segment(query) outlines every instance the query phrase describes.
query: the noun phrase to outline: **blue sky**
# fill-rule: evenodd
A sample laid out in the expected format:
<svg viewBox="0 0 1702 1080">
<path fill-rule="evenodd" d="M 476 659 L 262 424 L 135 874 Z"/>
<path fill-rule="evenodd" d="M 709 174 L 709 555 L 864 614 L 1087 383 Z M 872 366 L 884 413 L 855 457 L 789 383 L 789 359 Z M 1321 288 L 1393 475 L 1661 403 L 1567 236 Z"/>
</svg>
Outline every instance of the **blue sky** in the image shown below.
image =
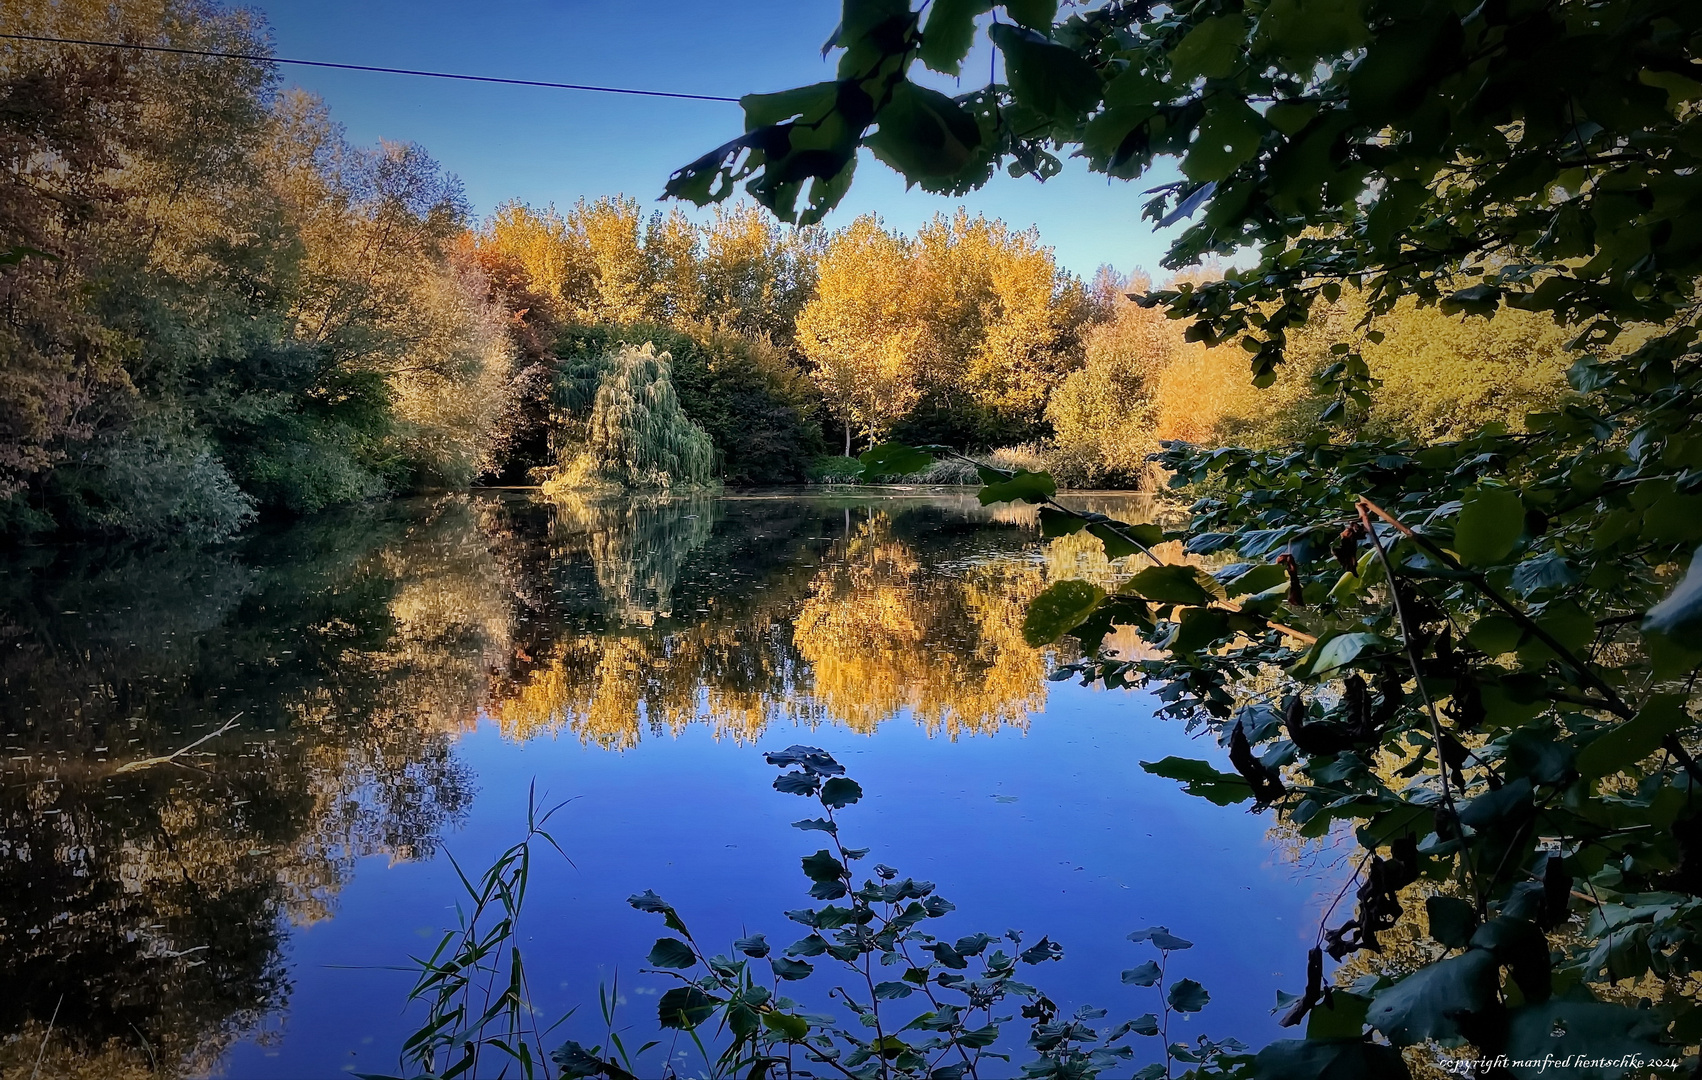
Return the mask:
<svg viewBox="0 0 1702 1080">
<path fill-rule="evenodd" d="M 491 0 L 475 4 L 428 0 L 258 0 L 273 28 L 277 56 L 731 96 L 793 87 L 833 76 L 819 49 L 838 19 L 836 0 L 727 0 L 718 4 L 677 0 Z M 322 96 L 353 139 L 366 144 L 384 138 L 419 142 L 461 179 L 480 216 L 511 197 L 537 205 L 622 193 L 653 203 L 671 171 L 742 130 L 742 114 L 735 104 L 654 99 L 288 67 L 283 78 Z M 905 190 L 901 179 L 871 158 L 862 161 L 852 193 L 826 223 L 834 227 L 870 210 L 904 231 L 960 204 L 1022 228 L 1036 225 L 1062 265 L 1086 278 L 1102 263 L 1155 270 L 1165 242 L 1139 216 L 1143 189 L 1173 178 L 1168 173 L 1132 183 L 1106 179 L 1075 165 L 1045 184 L 999 176 L 985 189 L 958 200 Z M 965 66 L 984 80 L 990 57 L 984 52 Z"/>
</svg>

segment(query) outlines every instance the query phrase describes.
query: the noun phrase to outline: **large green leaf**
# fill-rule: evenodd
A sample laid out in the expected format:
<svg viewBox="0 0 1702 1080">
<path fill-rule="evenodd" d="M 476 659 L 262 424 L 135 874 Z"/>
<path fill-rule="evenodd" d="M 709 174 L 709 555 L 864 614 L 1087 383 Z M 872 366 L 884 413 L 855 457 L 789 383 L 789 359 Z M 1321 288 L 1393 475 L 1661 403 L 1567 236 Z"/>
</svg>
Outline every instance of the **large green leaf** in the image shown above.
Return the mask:
<svg viewBox="0 0 1702 1080">
<path fill-rule="evenodd" d="M 1368 1022 L 1400 1047 L 1433 1040 L 1452 1046 L 1462 1041 L 1461 1019 L 1486 1011 L 1495 1003 L 1499 965 L 1492 954 L 1480 948 L 1425 966 L 1374 997 L 1367 1015 Z"/>
<path fill-rule="evenodd" d="M 958 103 L 937 91 L 904 80 L 892 89 L 890 102 L 877 114 L 878 130 L 863 140 L 879 159 L 910 178 L 949 176 L 961 171 L 978 149 L 981 135 L 977 122 Z"/>
<path fill-rule="evenodd" d="M 1043 33 L 1049 32 L 1058 10 L 1058 0 L 1004 0 L 1003 6 L 1012 19 L 1022 25 Z"/>
<path fill-rule="evenodd" d="M 1106 596 L 1104 590 L 1088 582 L 1076 580 L 1067 580 L 1053 583 L 1031 601 L 1024 619 L 1022 630 L 1024 639 L 1031 647 L 1038 647 L 1055 641 L 1087 618 Z"/>
<path fill-rule="evenodd" d="M 1103 86 L 1097 71 L 1073 50 L 1052 42 L 1031 29 L 1001 22 L 990 29 L 989 34 L 1004 56 L 1011 89 L 1018 102 L 1045 117 L 1073 121 L 1095 106 L 1100 100 Z"/>
<path fill-rule="evenodd" d="M 671 937 L 657 939 L 647 958 L 649 963 L 658 967 L 677 968 L 689 968 L 695 966 L 697 959 L 690 947 L 684 942 Z"/>
<path fill-rule="evenodd" d="M 1504 488 L 1476 488 L 1466 493 L 1456 525 L 1453 547 L 1457 555 L 1467 564 L 1491 565 L 1501 562 L 1512 550 L 1524 528 L 1524 508 L 1517 492 Z"/>
<path fill-rule="evenodd" d="M 1223 586 L 1208 574 L 1196 567 L 1182 564 L 1149 567 L 1134 575 L 1124 587 L 1124 591 L 1158 603 L 1193 605 L 1203 606 L 1226 595 Z"/>
<path fill-rule="evenodd" d="M 1246 780 L 1238 775 L 1221 773 L 1206 762 L 1172 756 L 1155 763 L 1144 761 L 1140 763 L 1143 770 L 1156 776 L 1183 781 L 1187 792 L 1222 806 L 1247 800 L 1253 796 L 1252 788 Z"/>
<path fill-rule="evenodd" d="M 1635 716 L 1594 739 L 1579 752 L 1575 766 L 1582 776 L 1593 778 L 1607 776 L 1626 768 L 1654 753 L 1666 736 L 1682 729 L 1689 721 L 1684 694 L 1660 694 L 1652 697 Z"/>
<path fill-rule="evenodd" d="M 1202 985 L 1195 980 L 1184 978 L 1172 984 L 1167 991 L 1166 999 L 1173 1010 L 1184 1013 L 1199 1012 L 1210 1002 L 1210 995 Z"/>
<path fill-rule="evenodd" d="M 1261 1080 L 1408 1080 L 1410 1073 L 1400 1052 L 1394 1047 L 1371 1043 L 1355 1038 L 1320 1040 L 1280 1040 L 1270 1043 L 1257 1054 L 1252 1075 Z"/>
<path fill-rule="evenodd" d="M 1164 531 L 1159 526 L 1147 523 L 1133 525 L 1120 523 L 1095 522 L 1087 527 L 1090 533 L 1100 539 L 1108 558 L 1120 558 L 1139 553 L 1142 547 L 1150 547 L 1162 541 Z"/>
<path fill-rule="evenodd" d="M 1574 1062 L 1563 1074 L 1583 1080 L 1613 1080 L 1647 1074 L 1624 1063 L 1629 1059 L 1677 1058 L 1677 1049 L 1660 1044 L 1665 1022 L 1653 1011 L 1605 1003 L 1556 999 L 1511 1010 L 1508 1019 L 1506 1053 L 1511 1060 L 1539 1063 L 1550 1059 Z M 1555 1070 L 1514 1064 L 1512 1076 L 1548 1080 Z"/>
<path fill-rule="evenodd" d="M 934 70 L 953 76 L 960 74 L 962 62 L 973 44 L 976 17 L 992 10 L 992 0 L 934 0 L 923 27 L 923 39 L 917 55 L 923 63 Z"/>
<path fill-rule="evenodd" d="M 883 443 L 863 452 L 858 459 L 862 466 L 862 477 L 866 482 L 888 476 L 902 476 L 922 471 L 932 465 L 934 460 L 932 455 L 904 444 L 894 443 Z"/>
<path fill-rule="evenodd" d="M 661 997 L 658 1004 L 658 1022 L 662 1027 L 688 1030 L 696 1027 L 713 1015 L 718 1001 L 694 986 L 682 986 L 668 990 Z"/>
<path fill-rule="evenodd" d="M 1225 101 L 1211 108 L 1199 126 L 1196 137 L 1181 165 L 1182 170 L 1190 179 L 1203 182 L 1225 180 L 1242 164 L 1257 155 L 1265 127 L 1264 122 L 1253 110 L 1240 101 Z"/>
<path fill-rule="evenodd" d="M 1056 493 L 1056 482 L 1048 472 L 1035 473 L 1020 469 L 1008 478 L 987 484 L 980 489 L 978 496 L 981 506 L 1004 502 L 1041 503 Z"/>
<path fill-rule="evenodd" d="M 1243 16 L 1237 14 L 1215 16 L 1201 21 L 1188 32 L 1169 54 L 1174 77 L 1181 82 L 1187 82 L 1199 77 L 1224 78 L 1232 73 L 1245 52 L 1247 26 Z"/>
<path fill-rule="evenodd" d="M 1368 998 L 1337 988 L 1325 1001 L 1317 1003 L 1307 1014 L 1307 1039 L 1311 1041 L 1344 1038 L 1359 1039 L 1363 1034 L 1370 1002 Z"/>
<path fill-rule="evenodd" d="M 1278 56 L 1290 70 L 1308 70 L 1309 63 L 1323 57 L 1337 55 L 1362 46 L 1369 36 L 1360 0 L 1272 0 L 1260 17 L 1257 30 L 1261 50 Z"/>
</svg>

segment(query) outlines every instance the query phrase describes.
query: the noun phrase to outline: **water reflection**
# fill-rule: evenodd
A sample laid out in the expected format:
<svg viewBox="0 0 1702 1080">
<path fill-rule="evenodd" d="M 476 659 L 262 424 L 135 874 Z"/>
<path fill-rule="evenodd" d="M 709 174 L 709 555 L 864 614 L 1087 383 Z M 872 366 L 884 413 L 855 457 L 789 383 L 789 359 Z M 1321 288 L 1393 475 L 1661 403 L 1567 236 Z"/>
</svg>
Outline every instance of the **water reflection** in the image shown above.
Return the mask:
<svg viewBox="0 0 1702 1080">
<path fill-rule="evenodd" d="M 0 574 L 0 967 L 10 978 L 0 1002 L 0 1075 L 43 1056 L 42 1075 L 204 1074 L 235 1039 L 262 1035 L 290 1003 L 280 949 L 291 928 L 330 917 L 356 858 L 427 859 L 469 806 L 476 781 L 455 758 L 455 737 L 489 715 L 512 740 L 554 735 L 616 750 L 696 722 L 735 740 L 754 740 L 777 719 L 839 724 L 864 733 L 903 717 L 948 737 L 1020 726 L 1046 701 L 1045 656 L 1020 641 L 1022 605 L 1057 571 L 1114 577 L 1096 542 L 1069 537 L 1042 548 L 1023 513 L 982 511 L 970 496 L 701 498 L 543 504 L 523 493 L 482 493 L 383 507 L 265 535 L 221 553 L 34 552 Z"/>
</svg>

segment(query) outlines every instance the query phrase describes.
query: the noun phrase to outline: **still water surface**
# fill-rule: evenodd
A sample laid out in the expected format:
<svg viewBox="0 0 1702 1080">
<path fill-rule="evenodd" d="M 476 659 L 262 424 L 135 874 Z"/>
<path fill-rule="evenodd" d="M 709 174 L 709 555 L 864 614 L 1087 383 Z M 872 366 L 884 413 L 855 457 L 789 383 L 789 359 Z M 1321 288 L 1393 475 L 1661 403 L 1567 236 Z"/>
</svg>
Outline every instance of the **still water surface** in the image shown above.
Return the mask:
<svg viewBox="0 0 1702 1080">
<path fill-rule="evenodd" d="M 942 934 L 1018 929 L 1062 941 L 1067 955 L 1034 978 L 1064 1008 L 1094 1002 L 1126 1017 L 1150 1010 L 1152 991 L 1121 985 L 1118 973 L 1148 958 L 1123 935 L 1159 923 L 1199 943 L 1171 965 L 1212 992 L 1200 1028 L 1257 1044 L 1275 1035 L 1274 990 L 1297 989 L 1318 913 L 1340 878 L 1325 860 L 1298 859 L 1260 817 L 1196 800 L 1138 769 L 1140 759 L 1219 753 L 1154 715 L 1150 696 L 1046 681 L 1055 654 L 1026 648 L 1018 630 L 1025 601 L 1059 573 L 1114 582 L 1121 571 L 1084 535 L 1044 542 L 1022 510 L 985 510 L 961 492 L 795 493 L 547 505 L 526 492 L 493 491 L 396 503 L 274 531 L 214 553 L 31 552 L 0 572 L 0 829 L 0 1073 L 43 1054 L 43 1075 L 224 1077 L 291 1079 L 391 1070 L 408 1031 L 406 964 L 454 923 L 459 886 L 448 857 L 478 869 L 521 835 L 529 787 L 565 805 L 552 828 L 568 857 L 539 861 L 522 936 L 540 1009 L 551 1016 L 585 1003 L 560 1034 L 597 1042 L 596 989 L 618 975 L 625 1017 L 642 1036 L 662 982 L 639 969 L 661 926 L 623 901 L 649 887 L 675 903 L 708 942 L 760 931 L 790 941 L 781 911 L 808 903 L 797 859 L 820 845 L 790 827 L 806 804 L 773 791 L 761 751 L 804 741 L 835 753 L 869 794 L 841 817 L 849 840 L 905 873 L 934 880 L 958 908 Z M 1151 510 L 1135 497 L 1092 496 L 1090 507 L 1137 521 Z"/>
</svg>

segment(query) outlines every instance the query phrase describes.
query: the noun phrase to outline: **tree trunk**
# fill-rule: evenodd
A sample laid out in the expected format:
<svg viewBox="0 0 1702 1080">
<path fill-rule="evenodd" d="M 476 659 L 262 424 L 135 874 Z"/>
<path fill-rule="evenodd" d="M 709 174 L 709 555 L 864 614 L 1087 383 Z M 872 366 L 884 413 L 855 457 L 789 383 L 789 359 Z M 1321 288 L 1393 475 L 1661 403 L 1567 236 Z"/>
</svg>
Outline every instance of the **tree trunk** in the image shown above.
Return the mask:
<svg viewBox="0 0 1702 1080">
<path fill-rule="evenodd" d="M 848 417 L 844 423 L 844 457 L 851 457 L 851 445 L 852 425 L 851 421 Z"/>
</svg>

